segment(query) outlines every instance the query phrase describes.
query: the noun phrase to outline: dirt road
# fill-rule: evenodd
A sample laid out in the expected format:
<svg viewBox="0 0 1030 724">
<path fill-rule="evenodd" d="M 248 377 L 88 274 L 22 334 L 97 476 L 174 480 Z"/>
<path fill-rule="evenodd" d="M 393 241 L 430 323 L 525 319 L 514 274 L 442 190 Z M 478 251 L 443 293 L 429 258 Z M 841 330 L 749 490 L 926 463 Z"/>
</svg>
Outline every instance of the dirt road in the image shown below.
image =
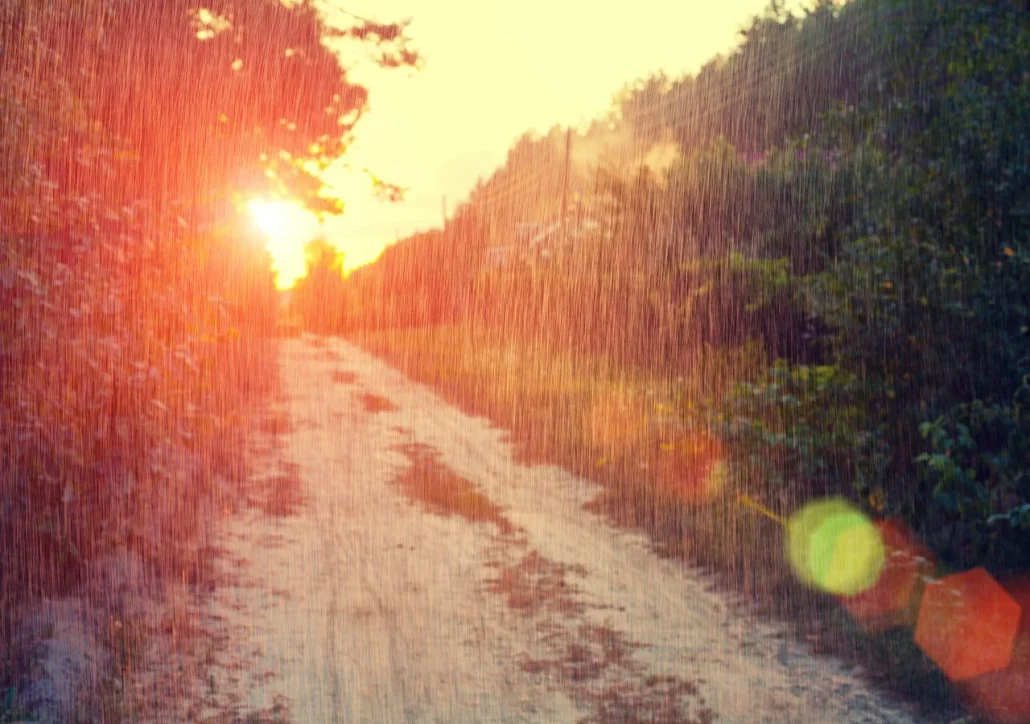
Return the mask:
<svg viewBox="0 0 1030 724">
<path fill-rule="evenodd" d="M 582 508 L 599 489 L 556 468 L 517 465 L 501 430 L 459 411 L 374 358 L 339 340 L 284 340 L 280 360 L 289 425 L 275 450 L 258 439 L 254 455 L 267 460 L 264 498 L 229 524 L 218 563 L 226 579 L 205 609 L 205 623 L 217 643 L 209 651 L 199 717 L 232 711 L 236 716 L 302 722 L 475 721 L 902 722 L 915 720 L 831 660 L 810 656 L 769 625 L 750 618 L 695 571 L 653 553 L 642 535 L 616 529 Z"/>
</svg>

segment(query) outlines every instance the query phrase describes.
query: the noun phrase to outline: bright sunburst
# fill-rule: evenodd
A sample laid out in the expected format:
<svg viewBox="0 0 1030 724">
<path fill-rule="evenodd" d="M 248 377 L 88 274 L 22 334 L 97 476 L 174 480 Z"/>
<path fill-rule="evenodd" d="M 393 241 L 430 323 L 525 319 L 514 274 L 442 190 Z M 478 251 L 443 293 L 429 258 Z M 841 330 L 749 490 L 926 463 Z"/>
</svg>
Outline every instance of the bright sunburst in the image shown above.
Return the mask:
<svg viewBox="0 0 1030 724">
<path fill-rule="evenodd" d="M 266 239 L 266 247 L 273 259 L 273 268 L 276 274 L 276 286 L 281 289 L 290 289 L 297 280 L 306 274 L 304 246 L 319 234 L 320 224 L 316 216 L 298 203 L 286 201 L 269 201 L 254 199 L 248 205 L 249 212 Z"/>
</svg>

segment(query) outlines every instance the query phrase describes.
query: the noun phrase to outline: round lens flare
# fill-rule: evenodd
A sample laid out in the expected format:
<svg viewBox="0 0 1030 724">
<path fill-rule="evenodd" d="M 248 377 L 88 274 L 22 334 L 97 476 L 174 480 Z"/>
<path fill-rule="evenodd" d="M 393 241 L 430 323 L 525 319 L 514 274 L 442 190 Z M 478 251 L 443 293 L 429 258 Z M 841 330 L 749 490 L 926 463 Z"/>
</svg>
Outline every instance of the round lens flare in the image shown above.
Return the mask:
<svg viewBox="0 0 1030 724">
<path fill-rule="evenodd" d="M 786 539 L 788 559 L 796 575 L 807 585 L 840 596 L 854 596 L 874 586 L 885 563 L 885 548 L 879 529 L 863 514 L 841 499 L 833 499 L 809 504 L 794 514 L 788 522 Z"/>
</svg>

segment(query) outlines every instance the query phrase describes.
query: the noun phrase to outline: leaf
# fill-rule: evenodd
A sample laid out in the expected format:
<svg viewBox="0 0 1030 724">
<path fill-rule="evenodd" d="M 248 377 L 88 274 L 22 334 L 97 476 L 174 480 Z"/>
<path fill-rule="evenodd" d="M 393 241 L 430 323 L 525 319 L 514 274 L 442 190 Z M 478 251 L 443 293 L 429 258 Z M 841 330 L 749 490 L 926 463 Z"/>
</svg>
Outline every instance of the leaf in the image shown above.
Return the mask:
<svg viewBox="0 0 1030 724">
<path fill-rule="evenodd" d="M 988 517 L 987 523 L 992 526 L 1002 522 L 1006 522 L 1018 527 L 1024 527 L 1030 520 L 1030 503 L 1005 512 Z"/>
<path fill-rule="evenodd" d="M 935 495 L 934 499 L 938 506 L 944 510 L 950 512 L 955 512 L 958 508 L 956 496 L 953 493 L 948 492 Z"/>
</svg>

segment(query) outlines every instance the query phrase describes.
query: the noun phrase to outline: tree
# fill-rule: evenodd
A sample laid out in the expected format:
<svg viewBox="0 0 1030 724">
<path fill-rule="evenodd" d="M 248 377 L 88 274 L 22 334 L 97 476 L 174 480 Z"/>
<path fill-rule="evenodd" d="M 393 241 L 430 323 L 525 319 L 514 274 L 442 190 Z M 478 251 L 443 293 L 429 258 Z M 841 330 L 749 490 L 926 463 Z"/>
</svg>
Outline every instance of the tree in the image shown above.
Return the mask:
<svg viewBox="0 0 1030 724">
<path fill-rule="evenodd" d="M 269 330 L 275 299 L 267 257 L 224 220 L 234 193 L 280 191 L 330 210 L 336 206 L 319 200 L 318 170 L 343 152 L 368 99 L 365 89 L 348 81 L 329 45 L 349 42 L 373 51 L 373 61 L 388 67 L 418 63 L 399 27 L 352 19 L 329 26 L 308 1 L 284 5 L 276 0 L 213 0 L 202 10 L 189 0 L 49 0 L 12 0 L 0 3 L 0 404 L 0 545 L 6 553 L 0 576 L 0 599 L 55 590 L 75 563 L 115 545 L 166 561 L 185 549 L 213 472 L 237 471 L 241 412 L 257 391 L 268 391 L 272 358 L 259 333 Z"/>
<path fill-rule="evenodd" d="M 326 241 L 319 239 L 309 244 L 306 249 L 307 267 L 308 271 L 306 276 L 299 280 L 292 293 L 291 305 L 306 328 L 316 333 L 339 333 L 343 328 L 346 318 L 346 312 L 343 279 L 343 255 Z"/>
<path fill-rule="evenodd" d="M 1030 313 L 1028 307 L 1030 236 L 1030 170 L 1026 162 L 1030 139 L 1024 116 L 1030 99 L 1025 69 L 1030 61 L 1030 23 L 1019 3 L 950 2 L 886 0 L 873 5 L 902 19 L 885 35 L 897 64 L 890 80 L 893 103 L 860 112 L 863 153 L 881 159 L 879 173 L 870 177 L 850 239 L 816 297 L 839 332 L 836 348 L 841 362 L 864 373 L 871 415 L 867 432 L 890 450 L 891 459 L 877 483 L 887 488 L 888 498 L 959 566 L 987 560 L 996 567 L 1025 565 L 1030 529 L 1030 420 L 1025 411 L 1030 399 Z"/>
<path fill-rule="evenodd" d="M 333 48 L 346 41 L 373 48 L 380 65 L 414 65 L 419 58 L 408 48 L 402 25 L 381 25 L 353 18 L 348 24 L 327 25 L 312 2 L 283 3 L 278 0 L 214 0 L 199 9 L 193 0 L 157 0 L 143 4 L 130 0 L 94 0 L 88 10 L 70 13 L 67 22 L 45 28 L 65 67 L 83 70 L 66 78 L 76 96 L 87 104 L 89 114 L 116 142 L 120 157 L 137 157 L 142 163 L 120 166 L 109 190 L 125 197 L 142 196 L 161 206 L 175 200 L 197 203 L 224 203 L 232 190 L 253 194 L 274 191 L 300 199 L 312 209 L 338 212 L 340 204 L 323 196 L 318 174 L 342 155 L 352 138 L 354 127 L 369 105 L 367 89 L 350 81 Z M 73 188 L 91 187 L 97 181 L 91 174 L 60 158 L 50 158 L 48 171 Z"/>
<path fill-rule="evenodd" d="M 775 249 L 787 241 L 810 262 L 793 268 L 809 275 L 794 280 L 808 309 L 824 325 L 822 339 L 835 364 L 820 369 L 779 364 L 755 384 L 745 386 L 740 403 L 762 405 L 784 424 L 778 429 L 752 425 L 741 438 L 776 454 L 793 454 L 804 472 L 788 468 L 780 481 L 819 478 L 828 485 L 851 482 L 859 500 L 876 501 L 875 512 L 902 516 L 950 566 L 1025 570 L 1030 531 L 1030 327 L 1027 211 L 1030 207 L 1030 169 L 1026 162 L 1030 138 L 1024 116 L 1030 100 L 1025 69 L 1030 61 L 1030 21 L 1017 3 L 917 0 L 872 0 L 855 4 L 870 24 L 881 28 L 873 50 L 886 59 L 876 72 L 883 89 L 856 108 L 843 108 L 825 118 L 820 132 L 804 142 L 806 157 L 777 158 L 768 181 L 799 189 L 800 207 L 779 203 L 775 234 L 764 237 Z"/>
</svg>

